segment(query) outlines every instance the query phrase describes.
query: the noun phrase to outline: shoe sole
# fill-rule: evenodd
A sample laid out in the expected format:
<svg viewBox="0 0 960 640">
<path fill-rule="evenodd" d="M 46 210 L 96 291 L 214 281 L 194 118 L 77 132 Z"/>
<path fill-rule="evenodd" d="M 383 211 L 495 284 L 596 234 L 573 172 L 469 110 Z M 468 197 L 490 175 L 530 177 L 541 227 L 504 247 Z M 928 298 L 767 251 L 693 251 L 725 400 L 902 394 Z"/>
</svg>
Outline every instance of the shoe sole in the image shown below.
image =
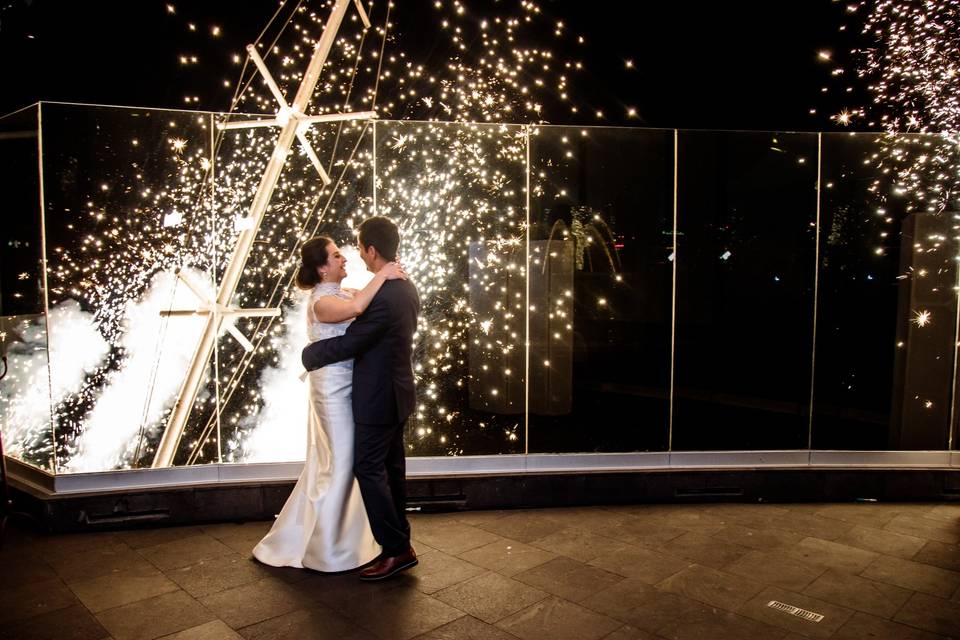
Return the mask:
<svg viewBox="0 0 960 640">
<path fill-rule="evenodd" d="M 386 579 L 392 577 L 398 573 L 411 568 L 419 564 L 418 559 L 415 559 L 410 562 L 396 568 L 392 571 L 383 575 L 369 576 L 370 577 L 361 575 L 359 579 L 362 581 L 377 581 Z"/>
</svg>

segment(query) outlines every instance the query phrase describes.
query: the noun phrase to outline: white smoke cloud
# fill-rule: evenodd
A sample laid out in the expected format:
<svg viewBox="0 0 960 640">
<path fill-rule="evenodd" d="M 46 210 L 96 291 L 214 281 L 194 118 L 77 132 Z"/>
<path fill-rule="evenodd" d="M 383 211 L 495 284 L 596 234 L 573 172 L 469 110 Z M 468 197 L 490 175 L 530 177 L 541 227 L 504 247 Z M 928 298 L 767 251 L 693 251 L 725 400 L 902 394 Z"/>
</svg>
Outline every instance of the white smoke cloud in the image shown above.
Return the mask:
<svg viewBox="0 0 960 640">
<path fill-rule="evenodd" d="M 278 367 L 267 367 L 261 371 L 258 383 L 263 403 L 258 413 L 247 421 L 251 426 L 240 446 L 243 462 L 270 462 L 299 461 L 305 458 L 308 397 L 308 383 L 300 378 L 303 368 L 300 357 L 301 350 L 308 343 L 306 312 L 309 294 L 301 295 L 294 306 L 285 308 L 282 320 L 284 329 L 278 337 L 274 345 L 279 356 Z"/>
<path fill-rule="evenodd" d="M 63 464 L 65 470 L 72 472 L 101 471 L 127 467 L 136 448 L 141 428 L 152 429 L 174 401 L 199 340 L 206 320 L 201 316 L 162 318 L 160 310 L 197 308 L 201 303 L 172 273 L 159 273 L 154 278 L 148 291 L 141 300 L 127 304 L 120 347 L 127 355 L 119 367 L 108 374 L 105 386 L 94 407 L 83 420 L 82 432 L 74 444 L 74 455 Z M 185 270 L 185 275 L 212 299 L 216 295 L 204 274 Z"/>
<path fill-rule="evenodd" d="M 109 351 L 109 345 L 97 328 L 93 314 L 82 311 L 78 302 L 68 299 L 51 309 L 45 323 L 43 316 L 31 316 L 16 320 L 8 319 L 5 328 L 9 330 L 7 341 L 10 345 L 8 377 L 4 381 L 0 398 L 4 413 L 4 441 L 6 453 L 22 459 L 28 449 L 52 452 L 51 408 L 81 388 L 87 376 L 98 368 Z M 22 341 L 11 342 L 15 332 Z M 47 461 L 32 461 L 47 466 Z M 49 342 L 47 338 L 47 324 L 50 332 Z"/>
</svg>

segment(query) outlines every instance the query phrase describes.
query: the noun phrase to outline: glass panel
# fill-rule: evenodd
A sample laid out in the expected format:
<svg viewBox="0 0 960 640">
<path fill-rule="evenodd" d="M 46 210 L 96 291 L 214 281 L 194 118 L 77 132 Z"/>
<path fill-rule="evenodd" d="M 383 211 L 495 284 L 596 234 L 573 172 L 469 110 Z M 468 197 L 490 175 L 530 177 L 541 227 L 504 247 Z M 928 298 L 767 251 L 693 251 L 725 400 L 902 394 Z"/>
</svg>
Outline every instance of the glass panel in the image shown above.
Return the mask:
<svg viewBox="0 0 960 640">
<path fill-rule="evenodd" d="M 674 450 L 751 450 L 807 448 L 815 271 L 817 135 L 810 134 L 684 131 L 679 133 L 677 291 L 672 442 Z"/>
<path fill-rule="evenodd" d="M 210 256 L 211 220 L 207 204 L 210 163 L 211 118 L 207 115 L 192 112 L 43 104 L 45 198 L 51 342 L 70 344 L 69 353 L 51 355 L 51 379 L 63 381 L 54 397 L 57 444 L 63 471 L 76 472 L 150 466 L 203 322 L 201 316 L 166 316 L 167 311 L 196 310 L 202 305 L 189 286 L 206 296 L 213 289 Z"/>
<path fill-rule="evenodd" d="M 51 472 L 55 470 L 54 443 L 51 416 L 51 382 L 48 358 L 47 318 L 45 313 L 39 159 L 39 107 L 35 105 L 0 119 L 0 164 L 3 168 L 1 181 L 3 197 L 0 212 L 4 229 L 3 247 L 0 251 L 0 350 L 7 359 L 7 375 L 0 384 L 0 415 L 5 454 Z M 54 346 L 62 348 L 70 346 L 61 342 Z M 53 380 L 59 390 L 61 380 Z"/>
<path fill-rule="evenodd" d="M 420 408 L 408 423 L 407 445 L 413 455 L 519 453 L 524 451 L 525 342 L 526 160 L 526 132 L 521 126 L 411 122 L 382 122 L 377 124 L 377 214 L 394 217 L 402 229 L 401 257 L 421 295 L 422 312 L 415 353 Z"/>
<path fill-rule="evenodd" d="M 530 452 L 666 450 L 668 446 L 673 228 L 673 132 L 604 128 L 548 127 L 535 128 L 531 140 L 530 317 Z"/>
<path fill-rule="evenodd" d="M 259 231 L 234 298 L 234 306 L 246 309 L 263 307 L 282 310 L 281 317 L 238 317 L 236 327 L 254 349 L 249 351 L 233 334 L 223 333 L 218 342 L 221 421 L 224 462 L 257 462 L 302 460 L 305 455 L 308 399 L 306 383 L 301 378 L 301 350 L 307 343 L 306 303 L 310 295 L 293 285 L 303 242 L 317 235 L 326 235 L 341 247 L 348 260 L 348 275 L 343 287 L 362 287 L 369 277 L 355 248 L 353 226 L 370 215 L 373 187 L 370 166 L 372 154 L 372 125 L 364 121 L 314 125 L 306 134 L 333 181 L 325 188 L 316 169 L 302 152 L 290 155 Z M 219 219 L 231 221 L 230 211 L 246 217 L 257 184 L 276 143 L 277 130 L 231 130 L 217 153 Z M 238 234 L 231 233 L 218 252 L 218 273 L 222 273 L 232 257 Z M 233 184 L 252 185 L 248 191 L 238 194 L 231 191 Z"/>
<path fill-rule="evenodd" d="M 814 449 L 893 450 L 941 450 L 947 448 L 956 328 L 956 211 L 909 211 L 908 206 L 919 204 L 911 196 L 895 194 L 891 179 L 879 165 L 894 146 L 890 138 L 873 134 L 824 134 L 823 139 L 823 177 L 813 436 Z M 923 145 L 926 140 L 913 135 L 896 141 L 905 148 Z"/>
</svg>

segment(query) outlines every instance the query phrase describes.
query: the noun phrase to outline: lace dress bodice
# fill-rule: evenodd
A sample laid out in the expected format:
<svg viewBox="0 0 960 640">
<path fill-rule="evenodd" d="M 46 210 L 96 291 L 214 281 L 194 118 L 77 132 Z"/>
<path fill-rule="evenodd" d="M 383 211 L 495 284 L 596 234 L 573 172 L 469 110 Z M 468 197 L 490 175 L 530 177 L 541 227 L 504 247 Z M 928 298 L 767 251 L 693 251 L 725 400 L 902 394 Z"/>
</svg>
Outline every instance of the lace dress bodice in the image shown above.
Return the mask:
<svg viewBox="0 0 960 640">
<path fill-rule="evenodd" d="M 321 283 L 316 285 L 311 293 L 307 314 L 308 330 L 308 337 L 311 342 L 341 336 L 345 333 L 351 323 L 352 319 L 337 323 L 327 323 L 316 321 L 313 312 L 313 303 L 319 298 L 332 295 L 342 299 L 351 299 L 350 295 L 343 291 L 338 283 Z M 353 361 L 349 360 L 336 363 L 330 366 L 352 367 Z"/>
</svg>

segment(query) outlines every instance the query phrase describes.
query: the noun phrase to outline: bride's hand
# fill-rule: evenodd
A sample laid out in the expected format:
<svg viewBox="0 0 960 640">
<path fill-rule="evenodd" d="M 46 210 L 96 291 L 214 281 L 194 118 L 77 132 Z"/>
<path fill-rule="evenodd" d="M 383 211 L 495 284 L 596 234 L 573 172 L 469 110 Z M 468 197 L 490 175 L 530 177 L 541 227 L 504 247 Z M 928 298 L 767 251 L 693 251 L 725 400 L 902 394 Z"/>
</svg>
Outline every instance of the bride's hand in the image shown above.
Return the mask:
<svg viewBox="0 0 960 640">
<path fill-rule="evenodd" d="M 381 270 L 386 280 L 401 279 L 407 279 L 407 275 L 401 265 L 397 262 L 391 262 L 384 265 Z"/>
</svg>

